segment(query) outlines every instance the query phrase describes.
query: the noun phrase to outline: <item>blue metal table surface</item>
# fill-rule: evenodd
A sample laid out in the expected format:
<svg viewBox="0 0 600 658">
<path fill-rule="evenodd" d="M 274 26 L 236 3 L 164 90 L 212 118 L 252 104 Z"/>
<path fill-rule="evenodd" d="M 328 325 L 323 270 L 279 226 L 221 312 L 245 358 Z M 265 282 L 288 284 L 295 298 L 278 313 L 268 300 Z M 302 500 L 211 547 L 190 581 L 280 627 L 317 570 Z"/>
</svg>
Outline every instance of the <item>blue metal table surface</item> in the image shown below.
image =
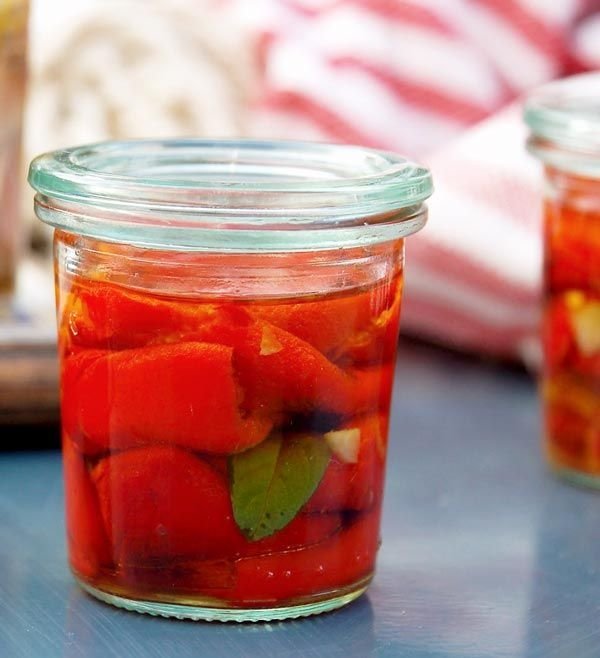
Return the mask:
<svg viewBox="0 0 600 658">
<path fill-rule="evenodd" d="M 148 617 L 114 609 L 89 598 L 72 582 L 65 563 L 60 455 L 55 451 L 0 453 L 0 656 L 8 658 L 236 657 L 273 656 L 280 658 L 358 658 L 399 656 L 409 658 L 475 657 L 582 658 L 600 657 L 600 497 L 593 492 L 572 488 L 547 474 L 541 460 L 538 442 L 539 420 L 534 383 L 525 375 L 427 348 L 411 345 L 401 349 L 394 407 L 383 532 L 377 575 L 367 595 L 341 611 L 298 621 L 252 625 L 183 622 Z"/>
</svg>

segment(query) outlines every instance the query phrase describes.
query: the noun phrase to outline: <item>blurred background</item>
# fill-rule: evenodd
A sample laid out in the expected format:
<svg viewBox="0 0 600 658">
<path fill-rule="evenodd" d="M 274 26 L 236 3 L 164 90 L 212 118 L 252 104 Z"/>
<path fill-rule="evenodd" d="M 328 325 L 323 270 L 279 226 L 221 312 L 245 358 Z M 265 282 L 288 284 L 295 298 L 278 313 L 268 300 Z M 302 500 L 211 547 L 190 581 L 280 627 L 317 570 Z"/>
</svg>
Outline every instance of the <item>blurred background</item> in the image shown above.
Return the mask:
<svg viewBox="0 0 600 658">
<path fill-rule="evenodd" d="M 403 329 L 406 333 L 459 350 L 536 367 L 539 357 L 537 330 L 541 273 L 540 174 L 523 148 L 526 135 L 521 120 L 521 100 L 531 88 L 552 79 L 600 67 L 600 0 L 185 0 L 0 0 L 0 279 L 10 309 L 0 327 L 0 384 L 0 419 L 54 419 L 56 412 L 53 305 L 49 231 L 33 218 L 32 194 L 25 181 L 28 162 L 40 152 L 74 144 L 113 138 L 173 136 L 278 137 L 346 142 L 397 151 L 431 166 L 436 187 L 427 228 L 409 243 Z M 11 271 L 17 272 L 11 295 Z"/>
</svg>

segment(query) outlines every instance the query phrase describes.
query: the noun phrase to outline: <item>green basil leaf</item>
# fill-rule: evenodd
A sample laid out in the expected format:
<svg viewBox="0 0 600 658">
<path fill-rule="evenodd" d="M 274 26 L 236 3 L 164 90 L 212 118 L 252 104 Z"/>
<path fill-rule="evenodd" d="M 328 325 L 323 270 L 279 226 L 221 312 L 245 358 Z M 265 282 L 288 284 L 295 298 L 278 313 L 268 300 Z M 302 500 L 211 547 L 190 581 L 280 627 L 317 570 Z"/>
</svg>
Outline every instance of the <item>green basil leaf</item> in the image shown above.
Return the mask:
<svg viewBox="0 0 600 658">
<path fill-rule="evenodd" d="M 258 540 L 273 534 L 288 524 L 313 494 L 322 478 L 330 458 L 330 449 L 321 435 L 297 435 L 284 438 L 280 435 L 273 435 L 250 450 L 232 456 L 230 462 L 231 494 L 234 516 L 237 524 L 249 540 Z"/>
</svg>

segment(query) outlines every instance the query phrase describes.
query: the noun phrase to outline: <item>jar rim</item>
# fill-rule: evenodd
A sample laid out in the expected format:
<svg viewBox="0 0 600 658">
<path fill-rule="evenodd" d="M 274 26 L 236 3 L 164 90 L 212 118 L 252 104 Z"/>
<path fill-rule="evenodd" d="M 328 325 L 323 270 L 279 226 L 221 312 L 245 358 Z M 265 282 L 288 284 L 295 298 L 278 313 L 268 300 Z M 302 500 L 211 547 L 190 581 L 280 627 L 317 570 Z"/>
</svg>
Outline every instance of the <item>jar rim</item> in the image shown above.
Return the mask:
<svg viewBox="0 0 600 658">
<path fill-rule="evenodd" d="M 526 99 L 524 111 L 524 119 L 531 132 L 527 148 L 545 162 L 567 168 L 585 174 L 600 175 L 600 72 L 592 72 L 572 76 L 551 82 L 533 91 Z"/>
<path fill-rule="evenodd" d="M 411 234 L 424 224 L 423 202 L 433 193 L 430 171 L 398 155 L 357 146 L 305 142 L 189 139 L 110 141 L 64 149 L 39 156 L 30 165 L 29 182 L 36 191 L 36 212 L 39 218 L 57 228 L 112 241 L 167 248 L 250 250 L 254 251 L 327 248 L 377 242 Z"/>
</svg>

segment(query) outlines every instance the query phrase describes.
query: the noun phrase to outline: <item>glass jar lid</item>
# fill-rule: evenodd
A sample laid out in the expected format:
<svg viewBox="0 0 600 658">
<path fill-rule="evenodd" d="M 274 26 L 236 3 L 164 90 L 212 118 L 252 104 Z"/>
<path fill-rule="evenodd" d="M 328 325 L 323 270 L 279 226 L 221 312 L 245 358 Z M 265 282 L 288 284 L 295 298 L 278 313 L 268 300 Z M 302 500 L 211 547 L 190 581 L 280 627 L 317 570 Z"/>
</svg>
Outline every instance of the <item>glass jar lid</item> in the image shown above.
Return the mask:
<svg viewBox="0 0 600 658">
<path fill-rule="evenodd" d="M 534 91 L 528 98 L 525 105 L 524 119 L 532 131 L 528 142 L 528 149 L 548 164 L 581 174 L 595 177 L 600 176 L 600 73 L 594 72 L 574 76 L 550 83 Z"/>
<path fill-rule="evenodd" d="M 36 191 L 36 212 L 39 218 L 54 227 L 100 239 L 156 248 L 240 251 L 264 251 L 317 250 L 373 244 L 409 235 L 423 226 L 426 215 L 422 203 L 433 193 L 430 171 L 397 155 L 354 146 L 293 142 L 183 139 L 179 140 L 106 142 L 57 151 L 37 157 L 30 166 L 29 182 Z"/>
</svg>

